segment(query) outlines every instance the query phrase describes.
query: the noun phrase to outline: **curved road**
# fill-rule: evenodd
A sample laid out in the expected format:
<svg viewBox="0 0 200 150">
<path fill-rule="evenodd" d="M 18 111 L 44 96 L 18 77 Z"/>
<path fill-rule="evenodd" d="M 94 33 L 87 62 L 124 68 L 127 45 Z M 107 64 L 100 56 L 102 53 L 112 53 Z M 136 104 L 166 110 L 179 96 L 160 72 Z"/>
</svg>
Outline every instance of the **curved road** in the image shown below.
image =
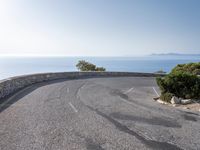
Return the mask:
<svg viewBox="0 0 200 150">
<path fill-rule="evenodd" d="M 200 114 L 186 110 L 182 110 L 159 104 L 151 99 L 160 93 L 155 82 L 155 78 L 147 77 L 116 77 L 114 78 L 98 78 L 56 81 L 45 83 L 35 84 L 17 93 L 11 97 L 1 101 L 0 114 L 0 149 L 3 150 L 68 150 L 135 150 L 148 149 L 157 150 L 191 149 L 195 150 L 200 149 Z"/>
</svg>

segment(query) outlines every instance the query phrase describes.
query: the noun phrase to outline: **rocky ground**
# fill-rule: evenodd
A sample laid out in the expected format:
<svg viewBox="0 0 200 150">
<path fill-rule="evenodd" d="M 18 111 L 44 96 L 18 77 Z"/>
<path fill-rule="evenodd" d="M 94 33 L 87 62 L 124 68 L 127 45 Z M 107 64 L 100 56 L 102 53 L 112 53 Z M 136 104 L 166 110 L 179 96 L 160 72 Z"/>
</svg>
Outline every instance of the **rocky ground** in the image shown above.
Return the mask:
<svg viewBox="0 0 200 150">
<path fill-rule="evenodd" d="M 153 99 L 155 100 L 159 103 L 164 104 L 170 106 L 177 107 L 175 108 L 187 109 L 193 111 L 199 111 L 200 113 L 200 101 L 194 100 L 189 100 L 191 99 L 186 100 L 179 100 L 181 101 L 176 100 L 173 99 L 175 98 L 172 98 L 171 103 L 168 103 L 163 101 L 158 98 L 160 97 L 157 97 Z M 181 102 L 182 101 L 183 101 L 183 103 Z M 177 99 L 176 97 L 175 99 Z"/>
</svg>

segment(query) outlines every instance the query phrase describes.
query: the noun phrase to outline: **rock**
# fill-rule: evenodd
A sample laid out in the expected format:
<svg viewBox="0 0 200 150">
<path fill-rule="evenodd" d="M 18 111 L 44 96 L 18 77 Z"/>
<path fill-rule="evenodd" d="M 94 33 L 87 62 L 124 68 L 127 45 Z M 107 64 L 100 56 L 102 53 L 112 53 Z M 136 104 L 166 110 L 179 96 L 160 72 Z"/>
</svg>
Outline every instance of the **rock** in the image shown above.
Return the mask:
<svg viewBox="0 0 200 150">
<path fill-rule="evenodd" d="M 180 104 L 174 104 L 171 106 L 176 107 L 180 106 L 178 105 Z"/>
<path fill-rule="evenodd" d="M 157 102 L 163 104 L 164 102 L 162 100 L 158 99 Z"/>
<path fill-rule="evenodd" d="M 168 104 L 168 103 L 163 101 L 159 99 L 156 101 L 161 104 Z"/>
<path fill-rule="evenodd" d="M 180 99 L 175 96 L 174 95 L 171 99 L 171 104 L 180 104 L 181 100 L 180 102 Z"/>
<path fill-rule="evenodd" d="M 185 104 L 183 105 L 188 104 L 192 103 L 192 100 L 190 99 L 182 99 L 181 102 L 181 104 Z"/>
<path fill-rule="evenodd" d="M 183 98 L 179 98 L 180 102 L 182 99 Z"/>
</svg>

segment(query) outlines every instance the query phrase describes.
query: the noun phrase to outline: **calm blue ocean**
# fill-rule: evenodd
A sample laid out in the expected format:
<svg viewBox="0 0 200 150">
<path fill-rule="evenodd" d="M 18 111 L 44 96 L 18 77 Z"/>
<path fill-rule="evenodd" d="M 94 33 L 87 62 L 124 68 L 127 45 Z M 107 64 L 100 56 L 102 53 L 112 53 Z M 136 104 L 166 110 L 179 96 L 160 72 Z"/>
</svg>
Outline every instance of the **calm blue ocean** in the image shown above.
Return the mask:
<svg viewBox="0 0 200 150">
<path fill-rule="evenodd" d="M 157 56 L 135 57 L 0 57 L 0 79 L 2 79 L 14 76 L 35 73 L 51 72 L 70 71 L 77 71 L 75 66 L 78 60 L 86 60 L 91 62 L 97 65 L 97 66 L 101 66 L 105 67 L 109 71 L 122 71 L 143 72 L 147 72 L 151 73 L 162 69 L 164 71 L 169 72 L 172 68 L 178 64 L 193 62 L 200 62 L 200 58 L 199 55 L 193 55 L 175 56 L 177 55 L 172 56 L 164 55 L 160 56 L 156 55 Z"/>
</svg>

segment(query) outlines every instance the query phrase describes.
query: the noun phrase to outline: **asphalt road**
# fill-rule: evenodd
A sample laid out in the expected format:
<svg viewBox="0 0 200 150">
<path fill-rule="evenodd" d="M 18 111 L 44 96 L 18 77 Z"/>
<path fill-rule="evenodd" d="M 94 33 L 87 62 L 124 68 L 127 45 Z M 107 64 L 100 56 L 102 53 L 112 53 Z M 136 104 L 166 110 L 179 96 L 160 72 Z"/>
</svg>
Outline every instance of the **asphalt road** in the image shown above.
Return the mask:
<svg viewBox="0 0 200 150">
<path fill-rule="evenodd" d="M 148 77 L 117 77 L 113 78 L 97 78 L 62 81 L 56 81 L 45 83 L 36 84 L 25 89 L 17 93 L 11 97 L 1 101 L 0 114 L 0 149 L 3 150 L 90 150 L 133 150 L 140 149 L 165 150 L 184 149 L 189 150 L 191 149 L 196 150 L 200 149 L 200 114 L 196 112 L 191 112 L 188 110 L 182 110 L 159 104 L 151 99 L 160 93 L 154 78 Z"/>
</svg>

